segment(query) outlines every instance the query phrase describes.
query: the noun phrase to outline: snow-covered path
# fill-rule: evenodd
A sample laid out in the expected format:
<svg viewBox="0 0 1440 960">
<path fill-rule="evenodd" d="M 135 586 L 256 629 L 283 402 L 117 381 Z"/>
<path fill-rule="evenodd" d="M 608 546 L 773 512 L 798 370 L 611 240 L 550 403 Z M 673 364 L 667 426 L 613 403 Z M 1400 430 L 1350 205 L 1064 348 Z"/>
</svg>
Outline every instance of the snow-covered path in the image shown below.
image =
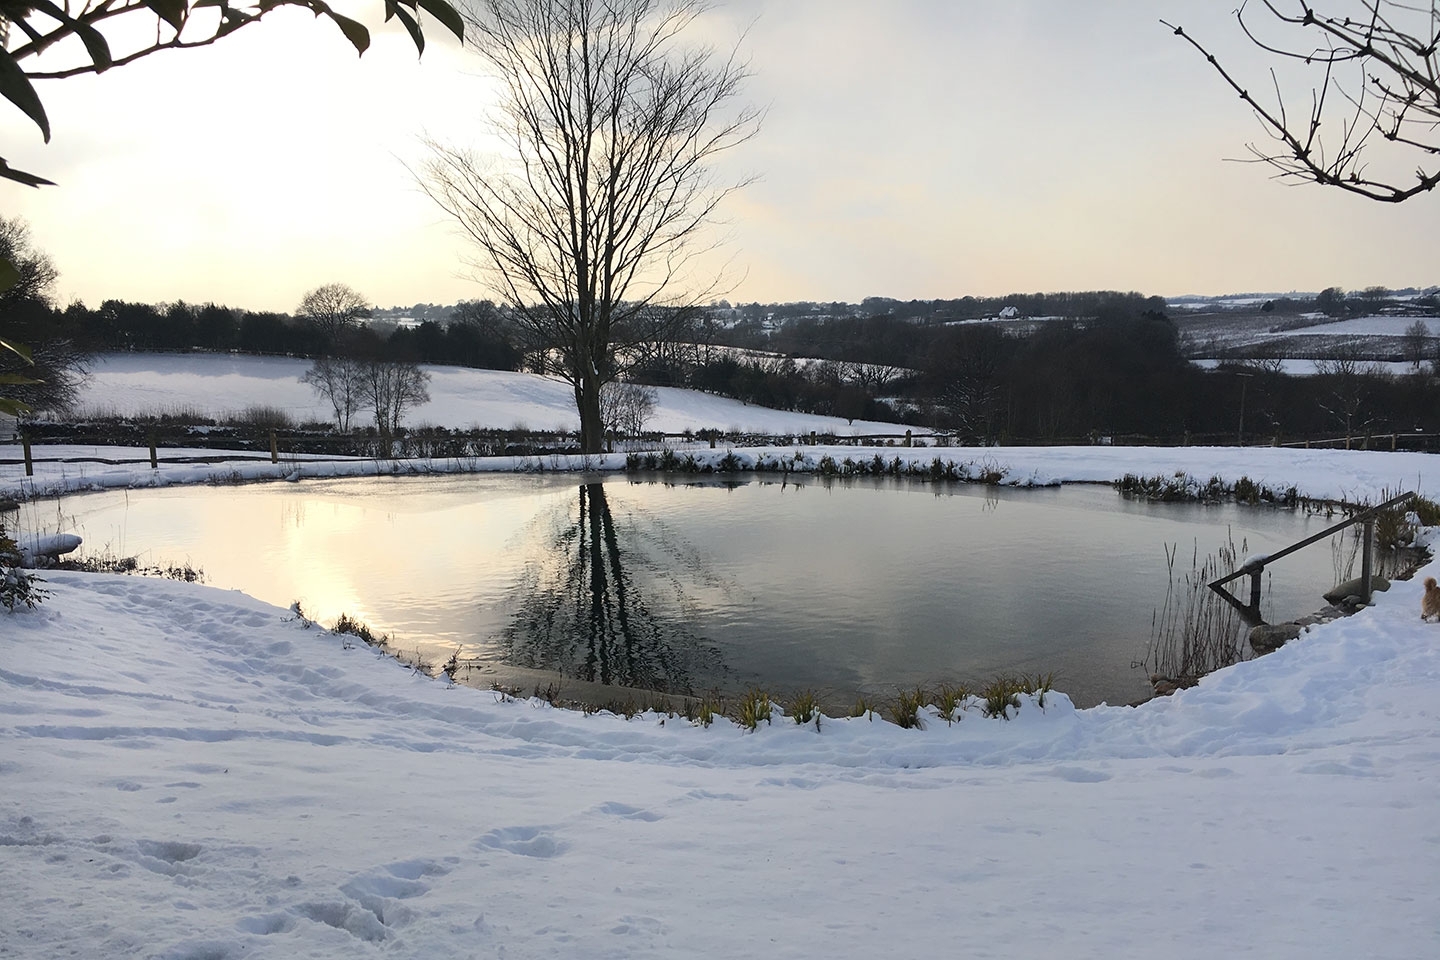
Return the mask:
<svg viewBox="0 0 1440 960">
<path fill-rule="evenodd" d="M 39 609 L 0 618 L 0 957 L 584 957 L 965 955 L 1365 957 L 1431 957 L 1440 947 L 1440 831 L 1434 819 L 1440 764 L 1440 627 L 1418 621 L 1418 582 L 1397 584 L 1370 612 L 1317 629 L 1274 655 L 1210 677 L 1199 688 L 1140 707 L 1073 711 L 1062 695 L 1024 705 L 1014 721 L 986 720 L 973 710 L 952 726 L 933 716 L 924 732 L 864 719 L 827 719 L 818 731 L 783 721 L 749 734 L 723 720 L 705 730 L 679 718 L 586 716 L 427 679 L 239 594 L 165 581 L 52 573 L 53 597 Z"/>
</svg>

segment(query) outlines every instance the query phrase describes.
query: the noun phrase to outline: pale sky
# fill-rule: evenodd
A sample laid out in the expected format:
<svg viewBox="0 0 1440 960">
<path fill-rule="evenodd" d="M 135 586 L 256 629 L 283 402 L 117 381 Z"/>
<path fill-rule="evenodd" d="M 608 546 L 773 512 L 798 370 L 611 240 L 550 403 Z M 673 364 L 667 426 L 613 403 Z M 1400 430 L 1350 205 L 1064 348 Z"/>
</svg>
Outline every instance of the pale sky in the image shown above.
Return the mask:
<svg viewBox="0 0 1440 960">
<path fill-rule="evenodd" d="M 1227 4 L 1204 0 L 731 0 L 704 24 L 722 45 L 740 36 L 754 72 L 747 99 L 769 109 L 761 133 L 726 158 L 722 175 L 760 178 L 726 205 L 725 254 L 734 274 L 731 301 L 903 299 L 1110 288 L 1164 295 L 1440 284 L 1440 196 L 1422 196 L 1395 207 L 1320 188 L 1274 184 L 1263 166 L 1230 162 L 1263 133 L 1245 108 L 1201 59 L 1157 21 L 1163 16 L 1210 42 L 1248 86 L 1268 88 L 1267 64 L 1240 37 Z M 208 49 L 162 53 L 105 75 L 37 83 L 54 131 L 48 147 L 20 112 L 0 103 L 0 141 L 9 164 L 58 181 L 40 191 L 0 181 L 0 210 L 29 220 L 35 242 L 57 262 L 60 299 L 215 302 L 254 309 L 292 310 L 306 290 L 330 281 L 349 283 L 380 306 L 477 298 L 490 293 L 468 277 L 466 243 L 413 180 L 426 155 L 421 136 L 478 146 L 491 93 L 479 62 L 434 26 L 422 60 L 398 27 L 376 29 L 373 48 L 360 59 L 328 21 L 285 10 Z M 379 25 L 379 2 L 335 5 Z M 1294 104 L 1304 110 L 1309 88 L 1296 87 Z"/>
</svg>

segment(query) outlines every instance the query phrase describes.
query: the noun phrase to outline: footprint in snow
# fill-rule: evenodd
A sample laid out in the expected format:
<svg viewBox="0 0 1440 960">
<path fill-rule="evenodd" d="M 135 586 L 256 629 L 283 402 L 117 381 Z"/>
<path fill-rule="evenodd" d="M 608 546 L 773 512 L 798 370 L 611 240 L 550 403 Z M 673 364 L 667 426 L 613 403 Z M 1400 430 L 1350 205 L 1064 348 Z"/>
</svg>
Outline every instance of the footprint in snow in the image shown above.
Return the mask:
<svg viewBox="0 0 1440 960">
<path fill-rule="evenodd" d="M 543 828 L 518 826 L 493 830 L 475 841 L 474 846 L 478 849 L 489 849 L 502 850 L 519 855 L 543 859 L 554 858 L 564 853 L 567 847 L 565 843 L 544 832 Z"/>
<path fill-rule="evenodd" d="M 662 815 L 651 811 L 617 802 L 605 802 L 595 808 L 596 812 L 625 819 L 649 822 L 654 822 L 663 819 Z"/>
<path fill-rule="evenodd" d="M 1111 780 L 1111 775 L 1102 771 L 1087 768 L 1070 766 L 1058 766 L 1047 772 L 1050 776 L 1070 782 L 1077 783 L 1097 783 Z"/>
<path fill-rule="evenodd" d="M 418 880 L 425 876 L 442 876 L 451 872 L 451 868 L 433 860 L 421 859 L 396 862 L 383 867 L 392 876 L 408 880 Z"/>
</svg>

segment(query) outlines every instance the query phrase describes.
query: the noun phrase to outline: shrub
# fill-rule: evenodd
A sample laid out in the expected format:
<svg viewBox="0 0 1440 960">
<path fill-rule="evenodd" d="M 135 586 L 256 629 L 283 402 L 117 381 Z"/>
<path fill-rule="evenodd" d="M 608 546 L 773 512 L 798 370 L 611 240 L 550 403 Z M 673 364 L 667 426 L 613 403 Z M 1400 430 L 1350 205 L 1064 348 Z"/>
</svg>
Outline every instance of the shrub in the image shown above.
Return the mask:
<svg viewBox="0 0 1440 960">
<path fill-rule="evenodd" d="M 1247 476 L 1242 476 L 1235 484 L 1233 490 L 1234 499 L 1238 502 L 1254 505 L 1260 503 L 1261 491 L 1259 486 Z"/>
<path fill-rule="evenodd" d="M 1375 531 L 1376 545 L 1383 549 L 1395 549 L 1414 541 L 1415 529 L 1408 517 L 1407 506 L 1399 505 L 1378 512 L 1375 516 Z M 1392 492 L 1387 489 L 1382 492 L 1382 497 L 1387 500 L 1393 497 Z"/>
<path fill-rule="evenodd" d="M 1410 501 L 1409 506 L 1410 510 L 1415 513 L 1420 524 L 1427 527 L 1440 526 L 1440 503 L 1418 495 Z"/>
<path fill-rule="evenodd" d="M 229 417 L 228 421 L 231 425 L 267 430 L 294 430 L 294 421 L 288 412 L 280 408 L 266 405 L 253 405 Z"/>
<path fill-rule="evenodd" d="M 338 634 L 347 634 L 355 636 L 369 645 L 377 647 L 385 647 L 390 643 L 391 637 L 387 634 L 377 634 L 363 622 L 351 617 L 342 611 L 332 631 Z"/>
<path fill-rule="evenodd" d="M 16 542 L 7 535 L 4 526 L 0 524 L 0 605 L 12 612 L 19 604 L 32 609 L 49 596 L 49 592 L 35 585 L 44 581 L 32 574 L 26 573 L 20 566 L 20 554 Z"/>
<path fill-rule="evenodd" d="M 874 707 L 866 697 L 862 695 L 857 698 L 849 716 L 856 718 L 867 717 L 875 712 Z"/>
</svg>

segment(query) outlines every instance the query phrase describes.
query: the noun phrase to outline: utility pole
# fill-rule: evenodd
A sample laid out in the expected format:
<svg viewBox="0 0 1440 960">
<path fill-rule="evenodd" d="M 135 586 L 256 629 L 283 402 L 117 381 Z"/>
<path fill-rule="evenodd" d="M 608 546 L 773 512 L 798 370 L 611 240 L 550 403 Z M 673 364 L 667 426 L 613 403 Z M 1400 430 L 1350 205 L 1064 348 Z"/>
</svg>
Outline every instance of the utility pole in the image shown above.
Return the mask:
<svg viewBox="0 0 1440 960">
<path fill-rule="evenodd" d="M 1241 391 L 1239 417 L 1239 421 L 1237 431 L 1237 446 L 1243 446 L 1244 415 L 1246 391 L 1248 384 L 1248 380 L 1254 375 L 1247 373 L 1240 373 L 1236 375 L 1241 379 Z"/>
</svg>

